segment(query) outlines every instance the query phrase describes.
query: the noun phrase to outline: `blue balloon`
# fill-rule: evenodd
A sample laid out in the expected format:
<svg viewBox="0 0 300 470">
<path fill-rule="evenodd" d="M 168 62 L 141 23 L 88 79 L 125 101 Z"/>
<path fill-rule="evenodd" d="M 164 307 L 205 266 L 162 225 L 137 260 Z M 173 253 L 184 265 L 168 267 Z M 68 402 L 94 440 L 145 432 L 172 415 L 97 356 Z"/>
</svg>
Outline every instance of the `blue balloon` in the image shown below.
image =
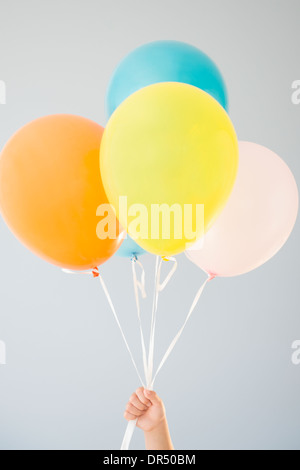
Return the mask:
<svg viewBox="0 0 300 470">
<path fill-rule="evenodd" d="M 118 256 L 131 258 L 134 257 L 138 257 L 142 255 L 147 253 L 144 249 L 139 246 L 128 234 L 127 237 L 122 244 L 116 253 Z"/>
<path fill-rule="evenodd" d="M 227 93 L 225 83 L 219 70 L 213 61 L 204 53 L 192 45 L 176 41 L 156 41 L 139 47 L 130 53 L 123 59 L 114 72 L 109 85 L 106 100 L 106 105 L 109 118 L 117 107 L 129 96 L 138 90 L 149 85 L 160 82 L 180 82 L 189 84 L 197 87 L 205 91 L 211 95 L 227 110 Z"/>
</svg>

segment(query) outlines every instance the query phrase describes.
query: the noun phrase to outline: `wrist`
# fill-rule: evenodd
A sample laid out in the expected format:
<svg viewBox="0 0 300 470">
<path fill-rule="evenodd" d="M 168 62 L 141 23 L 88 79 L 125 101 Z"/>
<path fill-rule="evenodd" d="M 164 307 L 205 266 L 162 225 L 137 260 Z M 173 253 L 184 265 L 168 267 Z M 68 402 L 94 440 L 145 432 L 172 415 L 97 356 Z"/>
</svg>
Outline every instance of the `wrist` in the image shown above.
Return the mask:
<svg viewBox="0 0 300 470">
<path fill-rule="evenodd" d="M 174 450 L 174 448 L 170 436 L 166 417 L 164 417 L 159 423 L 150 430 L 144 432 L 146 448 L 148 450 Z"/>
<path fill-rule="evenodd" d="M 144 430 L 145 435 L 148 435 L 154 432 L 157 432 L 163 430 L 167 427 L 168 427 L 167 420 L 165 416 L 164 416 L 156 423 L 153 426 L 146 430 Z"/>
</svg>

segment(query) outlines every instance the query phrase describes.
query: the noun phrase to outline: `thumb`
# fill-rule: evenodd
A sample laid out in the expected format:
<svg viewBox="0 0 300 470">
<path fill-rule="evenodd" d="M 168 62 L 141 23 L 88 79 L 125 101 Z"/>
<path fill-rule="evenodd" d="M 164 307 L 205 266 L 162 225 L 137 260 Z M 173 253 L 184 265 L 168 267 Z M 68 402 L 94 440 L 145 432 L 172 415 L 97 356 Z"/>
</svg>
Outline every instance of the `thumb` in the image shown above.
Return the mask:
<svg viewBox="0 0 300 470">
<path fill-rule="evenodd" d="M 150 400 L 153 405 L 158 405 L 162 402 L 156 393 L 156 392 L 145 389 L 144 390 L 144 394 L 147 399 Z"/>
</svg>

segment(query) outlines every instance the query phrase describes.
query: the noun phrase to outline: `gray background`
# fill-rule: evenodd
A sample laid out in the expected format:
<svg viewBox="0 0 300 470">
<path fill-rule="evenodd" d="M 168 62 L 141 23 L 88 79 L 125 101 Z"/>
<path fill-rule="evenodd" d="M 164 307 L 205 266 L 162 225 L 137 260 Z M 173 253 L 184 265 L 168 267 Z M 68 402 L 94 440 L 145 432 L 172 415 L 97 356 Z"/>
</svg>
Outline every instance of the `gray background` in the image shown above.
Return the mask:
<svg viewBox="0 0 300 470">
<path fill-rule="evenodd" d="M 231 116 L 240 139 L 253 141 L 269 147 L 284 158 L 300 183 L 299 144 L 300 107 L 291 103 L 291 82 L 300 78 L 299 61 L 300 34 L 299 30 L 300 0 L 209 0 L 98 1 L 94 0 L 34 1 L 0 0 L 0 79 L 7 83 L 7 104 L 0 106 L 0 147 L 23 124 L 42 115 L 64 112 L 83 115 L 105 125 L 105 91 L 112 71 L 122 57 L 138 45 L 157 39 L 178 39 L 198 46 L 213 58 L 220 67 L 228 86 Z M 118 449 L 126 425 L 122 410 L 130 394 L 139 384 L 99 283 L 84 276 L 69 276 L 35 257 L 19 244 L 0 219 L 0 337 L 7 345 L 7 366 L 0 366 L 0 449 Z M 278 255 L 263 267 L 247 275 L 231 279 L 218 279 L 209 285 L 182 338 L 158 379 L 156 388 L 166 405 L 170 427 L 175 446 L 180 449 L 300 449 L 300 368 L 291 363 L 291 343 L 300 337 L 299 295 L 300 255 L 299 244 L 300 220 L 288 242 Z M 196 290 L 205 275 L 181 255 L 178 273 L 167 291 L 160 297 L 156 361 L 182 321 Z M 109 287 L 134 352 L 141 357 L 133 295 L 130 262 L 115 257 L 101 269 Z M 147 270 L 150 295 L 155 259 L 146 255 L 143 259 Z M 140 429 L 134 436 L 132 448 L 143 448 L 143 437 Z M 150 299 L 143 305 L 145 322 L 150 318 Z"/>
</svg>

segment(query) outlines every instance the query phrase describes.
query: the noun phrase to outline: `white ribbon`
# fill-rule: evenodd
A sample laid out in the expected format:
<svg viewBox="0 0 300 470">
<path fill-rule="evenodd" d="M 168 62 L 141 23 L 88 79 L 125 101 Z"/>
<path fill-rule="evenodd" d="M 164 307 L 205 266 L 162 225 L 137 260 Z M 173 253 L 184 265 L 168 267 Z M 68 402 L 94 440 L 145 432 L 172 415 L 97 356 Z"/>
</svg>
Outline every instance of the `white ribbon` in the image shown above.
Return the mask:
<svg viewBox="0 0 300 470">
<path fill-rule="evenodd" d="M 152 382 L 151 384 L 152 388 L 153 388 L 156 378 L 175 346 L 184 330 L 192 314 L 195 309 L 204 290 L 208 282 L 212 280 L 214 278 L 210 275 L 204 282 L 198 291 L 195 297 L 191 307 L 183 324 L 171 342 L 169 346 L 158 367 Z"/>
<path fill-rule="evenodd" d="M 118 327 L 120 331 L 126 347 L 128 351 L 133 364 L 139 379 L 142 385 L 144 386 L 144 384 L 140 374 L 132 353 L 128 343 L 121 325 L 119 320 L 114 306 L 112 300 L 108 291 L 105 283 L 102 277 L 99 273 L 98 268 L 93 269 L 95 270 L 78 271 L 74 271 L 66 269 L 61 270 L 68 274 L 85 274 L 92 275 L 95 277 L 99 277 L 100 282 L 102 286 L 104 292 L 106 296 L 116 322 Z"/>
<path fill-rule="evenodd" d="M 147 358 L 144 337 L 142 327 L 140 311 L 139 293 L 137 292 L 140 290 L 142 297 L 146 298 L 145 285 L 145 272 L 141 263 L 140 263 L 135 256 L 132 260 L 132 265 L 134 289 L 137 307 L 138 319 L 140 327 L 144 367 L 145 376 L 146 378 L 148 373 L 147 366 Z M 145 389 L 145 386 L 138 370 L 137 366 L 130 348 L 119 320 L 109 292 L 103 279 L 99 272 L 98 268 L 94 268 L 93 270 L 79 271 L 74 271 L 67 269 L 62 269 L 62 271 L 68 274 L 83 274 L 92 275 L 99 278 L 104 292 L 123 339 L 141 384 Z M 121 450 L 128 450 L 136 426 L 137 420 L 133 420 L 128 423 L 121 447 Z M 136 268 L 137 263 L 142 269 L 141 281 L 137 281 Z"/>
<path fill-rule="evenodd" d="M 116 312 L 110 296 L 107 289 L 103 279 L 102 276 L 99 276 L 100 282 L 102 286 L 107 299 L 113 313 L 115 319 L 120 331 L 125 344 L 130 356 L 135 369 L 137 373 L 139 379 L 144 388 L 145 387 L 143 381 L 139 372 L 137 366 L 130 348 L 127 341 L 121 325 L 120 323 Z"/>
<path fill-rule="evenodd" d="M 165 261 L 169 261 L 173 263 L 173 266 L 169 273 L 165 279 L 161 284 L 160 282 L 161 274 L 163 259 L 157 256 L 156 260 L 155 277 L 155 284 L 153 304 L 152 312 L 151 325 L 149 345 L 148 366 L 147 386 L 152 387 L 152 383 L 154 360 L 154 354 L 155 336 L 156 324 L 159 293 L 163 291 L 173 276 L 177 268 L 177 260 L 174 258 L 165 259 Z"/>
<path fill-rule="evenodd" d="M 129 449 L 130 443 L 135 430 L 136 425 L 138 420 L 136 419 L 137 420 L 132 420 L 128 422 L 125 433 L 123 439 L 120 449 L 122 451 L 130 450 Z"/>
<path fill-rule="evenodd" d="M 134 287 L 135 291 L 139 323 L 141 334 L 141 338 L 143 354 L 143 360 L 147 389 L 152 390 L 152 382 L 154 355 L 154 346 L 156 321 L 159 293 L 163 291 L 173 276 L 177 268 L 177 262 L 175 258 L 163 259 L 157 256 L 155 270 L 155 283 L 153 305 L 152 312 L 150 336 L 148 362 L 146 356 L 146 351 L 143 332 L 142 329 L 138 291 L 137 287 L 139 287 L 143 296 L 143 289 L 140 283 L 136 282 L 135 262 L 138 262 L 133 259 L 133 269 Z M 121 450 L 128 450 L 138 420 L 133 420 L 128 422 L 124 437 L 121 446 Z M 164 260 L 174 262 L 173 266 L 169 273 L 163 282 L 160 283 L 162 264 Z M 142 282 L 144 278 L 144 272 L 140 262 L 142 269 Z"/>
<path fill-rule="evenodd" d="M 141 262 L 134 256 L 131 261 L 132 265 L 133 281 L 135 297 L 136 304 L 137 310 L 137 314 L 140 332 L 142 352 L 144 371 L 146 381 L 147 383 L 147 358 L 145 342 L 142 325 L 141 316 L 141 312 L 139 296 L 139 290 L 143 299 L 147 298 L 146 297 L 145 284 L 145 271 Z M 136 264 L 142 269 L 141 281 L 137 281 Z"/>
<path fill-rule="evenodd" d="M 136 256 L 133 256 L 131 261 L 132 265 L 133 281 L 135 297 L 137 309 L 137 313 L 139 325 L 141 340 L 142 351 L 145 379 L 148 387 L 147 379 L 148 375 L 148 367 L 146 349 L 145 342 L 142 325 L 141 316 L 140 302 L 139 297 L 139 291 L 140 291 L 142 298 L 146 298 L 145 285 L 145 271 L 141 262 L 137 258 Z M 137 423 L 137 419 L 128 422 L 126 430 L 123 439 L 120 450 L 128 450 L 130 445 L 131 440 Z M 141 281 L 137 281 L 136 264 L 140 267 L 142 272 L 141 277 Z"/>
<path fill-rule="evenodd" d="M 146 298 L 145 285 L 145 272 L 141 263 L 134 257 L 132 261 L 133 280 L 139 326 L 140 330 L 144 370 L 146 381 L 147 389 L 152 390 L 157 376 L 170 355 L 184 330 L 191 316 L 197 305 L 207 283 L 215 277 L 210 275 L 204 282 L 197 293 L 185 320 L 183 324 L 171 342 L 159 365 L 153 379 L 154 350 L 156 323 L 159 293 L 164 290 L 172 278 L 177 268 L 177 262 L 175 258 L 164 259 L 156 257 L 154 295 L 151 322 L 148 361 L 147 358 L 145 342 L 142 325 L 139 292 L 141 293 L 142 298 Z M 146 388 L 142 379 L 120 323 L 111 298 L 104 281 L 97 268 L 92 270 L 82 271 L 73 271 L 63 268 L 63 272 L 71 274 L 81 273 L 99 277 L 102 287 L 107 299 L 126 346 L 139 379 L 143 387 Z M 136 419 L 128 423 L 121 447 L 121 450 L 128 450 L 138 420 Z M 162 264 L 164 260 L 174 262 L 173 266 L 163 282 L 160 282 L 161 276 Z M 137 278 L 136 265 L 140 267 L 142 271 L 140 282 Z"/>
</svg>

